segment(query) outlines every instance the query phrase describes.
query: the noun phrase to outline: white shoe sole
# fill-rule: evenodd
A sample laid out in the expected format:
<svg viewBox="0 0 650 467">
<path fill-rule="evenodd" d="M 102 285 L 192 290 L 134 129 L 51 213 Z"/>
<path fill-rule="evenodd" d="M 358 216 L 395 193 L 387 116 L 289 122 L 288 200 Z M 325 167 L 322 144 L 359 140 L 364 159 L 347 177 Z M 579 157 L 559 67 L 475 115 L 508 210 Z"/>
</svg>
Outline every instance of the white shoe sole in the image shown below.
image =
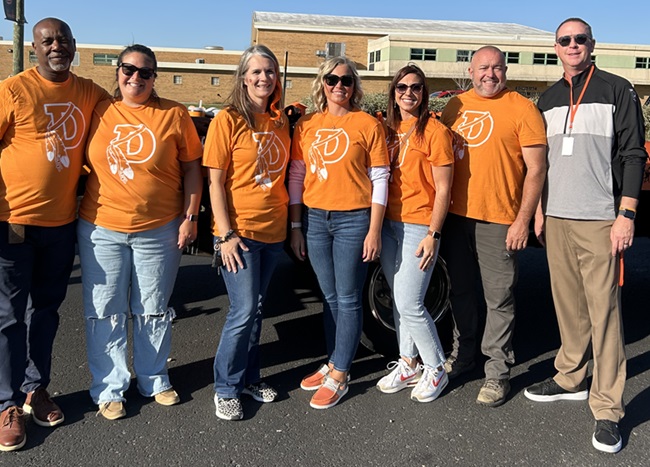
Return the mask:
<svg viewBox="0 0 650 467">
<path fill-rule="evenodd" d="M 615 446 L 607 445 L 603 444 L 597 441 L 594 434 L 592 437 L 592 444 L 594 448 L 600 451 L 608 453 L 616 453 L 620 451 L 622 447 L 622 438 Z"/>
<path fill-rule="evenodd" d="M 553 395 L 538 395 L 529 393 L 527 389 L 524 392 L 525 397 L 532 401 L 541 402 L 551 402 L 563 400 L 578 401 L 587 400 L 589 396 L 588 390 L 579 391 L 574 393 L 565 393 Z"/>
</svg>

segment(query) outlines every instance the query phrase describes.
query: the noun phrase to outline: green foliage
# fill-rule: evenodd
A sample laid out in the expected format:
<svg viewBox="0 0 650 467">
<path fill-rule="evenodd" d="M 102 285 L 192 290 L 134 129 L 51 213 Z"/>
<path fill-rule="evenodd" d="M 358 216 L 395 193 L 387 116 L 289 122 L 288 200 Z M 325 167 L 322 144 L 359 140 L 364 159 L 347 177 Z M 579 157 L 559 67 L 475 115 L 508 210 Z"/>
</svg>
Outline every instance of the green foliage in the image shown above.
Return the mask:
<svg viewBox="0 0 650 467">
<path fill-rule="evenodd" d="M 383 112 L 386 110 L 388 103 L 388 93 L 371 93 L 365 94 L 361 104 L 361 109 L 369 114 L 374 115 L 378 112 Z M 434 98 L 429 100 L 429 110 L 436 112 L 441 112 L 451 97 L 447 98 Z M 315 110 L 311 96 L 309 96 L 301 100 L 301 103 L 307 107 L 307 113 L 312 112 Z"/>
</svg>

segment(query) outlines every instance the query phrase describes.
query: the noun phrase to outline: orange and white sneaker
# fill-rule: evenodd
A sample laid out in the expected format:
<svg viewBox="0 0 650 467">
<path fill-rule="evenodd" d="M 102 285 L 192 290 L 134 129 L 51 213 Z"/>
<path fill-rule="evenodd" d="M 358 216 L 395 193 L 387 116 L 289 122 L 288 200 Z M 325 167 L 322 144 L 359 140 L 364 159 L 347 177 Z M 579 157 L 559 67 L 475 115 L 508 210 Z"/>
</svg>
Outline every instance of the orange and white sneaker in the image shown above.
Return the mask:
<svg viewBox="0 0 650 467">
<path fill-rule="evenodd" d="M 329 374 L 330 370 L 329 366 L 327 364 L 323 364 L 318 370 L 308 375 L 303 378 L 300 385 L 303 390 L 310 391 L 316 391 L 323 385 L 325 377 Z"/>
<path fill-rule="evenodd" d="M 315 409 L 327 409 L 335 406 L 348 391 L 348 382 L 340 382 L 329 376 L 326 376 L 324 383 L 316 392 L 313 396 L 310 402 L 310 406 Z"/>
</svg>

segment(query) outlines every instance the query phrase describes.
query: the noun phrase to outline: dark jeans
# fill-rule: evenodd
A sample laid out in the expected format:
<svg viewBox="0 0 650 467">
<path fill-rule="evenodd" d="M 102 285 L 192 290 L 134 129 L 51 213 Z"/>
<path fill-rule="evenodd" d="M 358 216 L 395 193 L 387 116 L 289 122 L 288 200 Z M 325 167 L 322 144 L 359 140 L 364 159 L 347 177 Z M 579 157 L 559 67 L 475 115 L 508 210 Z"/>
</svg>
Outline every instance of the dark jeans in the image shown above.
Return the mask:
<svg viewBox="0 0 650 467">
<path fill-rule="evenodd" d="M 22 406 L 26 393 L 49 384 L 52 348 L 59 321 L 58 309 L 65 297 L 75 254 L 75 222 L 59 227 L 25 226 L 25 241 L 13 245 L 8 242 L 8 222 L 0 222 L 0 411 L 15 405 Z"/>
</svg>

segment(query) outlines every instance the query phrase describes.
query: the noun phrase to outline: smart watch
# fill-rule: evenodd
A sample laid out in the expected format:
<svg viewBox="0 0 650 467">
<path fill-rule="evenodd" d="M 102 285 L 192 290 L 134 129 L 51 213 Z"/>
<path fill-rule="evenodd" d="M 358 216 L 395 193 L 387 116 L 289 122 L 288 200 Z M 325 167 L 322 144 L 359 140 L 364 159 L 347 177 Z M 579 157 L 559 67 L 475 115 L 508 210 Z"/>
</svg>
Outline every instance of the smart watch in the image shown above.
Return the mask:
<svg viewBox="0 0 650 467">
<path fill-rule="evenodd" d="M 618 214 L 624 217 L 629 219 L 634 220 L 636 216 L 636 212 L 633 210 L 624 208 L 620 208 Z"/>
<path fill-rule="evenodd" d="M 440 232 L 429 229 L 427 232 L 427 235 L 432 236 L 435 240 L 439 240 L 441 238 L 441 234 Z"/>
<path fill-rule="evenodd" d="M 185 216 L 185 219 L 190 221 L 191 222 L 198 222 L 199 218 L 199 216 L 194 214 L 189 214 Z"/>
</svg>

